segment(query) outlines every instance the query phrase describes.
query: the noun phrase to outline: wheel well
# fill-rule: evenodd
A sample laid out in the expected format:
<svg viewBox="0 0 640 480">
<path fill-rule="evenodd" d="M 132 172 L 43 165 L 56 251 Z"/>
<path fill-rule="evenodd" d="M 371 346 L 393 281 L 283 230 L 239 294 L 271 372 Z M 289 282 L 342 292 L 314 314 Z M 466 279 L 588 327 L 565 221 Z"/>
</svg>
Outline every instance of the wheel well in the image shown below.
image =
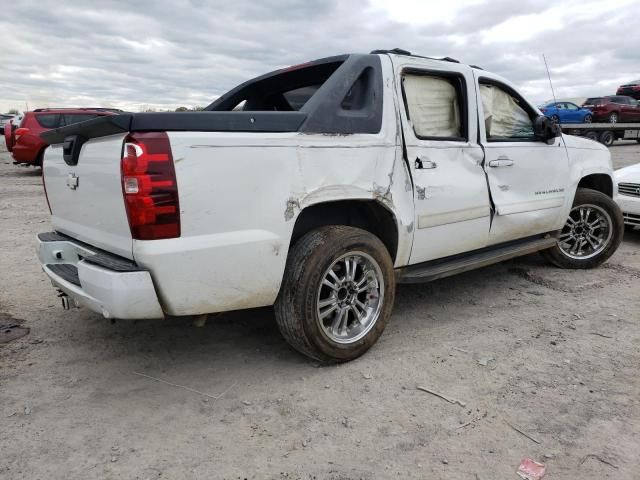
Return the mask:
<svg viewBox="0 0 640 480">
<path fill-rule="evenodd" d="M 578 188 L 587 188 L 599 191 L 609 196 L 609 197 L 613 197 L 613 184 L 612 180 L 609 175 L 603 174 L 591 174 L 581 179 L 578 185 Z"/>
<path fill-rule="evenodd" d="M 397 223 L 393 214 L 378 202 L 371 200 L 348 200 L 330 202 L 313 205 L 302 210 L 296 220 L 291 239 L 290 246 L 306 233 L 319 227 L 331 225 L 343 225 L 356 227 L 367 231 L 377 236 L 387 248 L 394 262 L 397 253 L 398 237 Z"/>
</svg>

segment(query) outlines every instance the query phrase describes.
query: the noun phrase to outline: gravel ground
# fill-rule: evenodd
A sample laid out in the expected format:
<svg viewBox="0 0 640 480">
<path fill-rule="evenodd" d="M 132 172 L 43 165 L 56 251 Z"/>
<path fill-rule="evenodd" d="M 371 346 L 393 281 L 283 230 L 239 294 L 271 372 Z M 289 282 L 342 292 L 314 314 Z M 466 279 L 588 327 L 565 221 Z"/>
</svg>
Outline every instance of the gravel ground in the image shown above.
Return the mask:
<svg viewBox="0 0 640 480">
<path fill-rule="evenodd" d="M 547 464 L 547 479 L 640 479 L 640 232 L 628 233 L 620 249 L 604 267 L 591 271 L 566 271 L 546 266 L 537 254 L 428 284 L 399 287 L 394 315 L 380 342 L 364 357 L 345 365 L 321 368 L 291 350 L 280 337 L 269 308 L 212 317 L 204 328 L 195 328 L 186 320 L 119 322 L 113 324 L 85 310 L 63 311 L 34 254 L 34 234 L 51 228 L 38 170 L 13 166 L 6 152 L 0 154 L 0 323 L 21 322 L 31 333 L 0 348 L 0 479 L 148 479 L 167 478 L 346 479 L 409 478 L 489 480 L 518 478 L 514 471 L 525 456 Z M 623 142 L 611 148 L 617 167 L 640 161 L 640 145 Z M 422 386 L 461 402 L 453 404 L 416 388 Z"/>
</svg>

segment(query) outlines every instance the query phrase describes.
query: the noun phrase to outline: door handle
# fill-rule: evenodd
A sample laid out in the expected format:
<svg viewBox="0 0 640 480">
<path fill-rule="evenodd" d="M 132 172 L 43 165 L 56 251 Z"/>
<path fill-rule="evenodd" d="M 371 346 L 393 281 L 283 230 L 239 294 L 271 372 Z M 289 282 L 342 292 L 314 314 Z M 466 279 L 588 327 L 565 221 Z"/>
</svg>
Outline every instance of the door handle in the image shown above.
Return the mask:
<svg viewBox="0 0 640 480">
<path fill-rule="evenodd" d="M 415 168 L 418 169 L 433 169 L 437 168 L 437 163 L 433 161 L 428 159 L 424 159 L 424 160 L 419 157 L 417 157 L 415 163 Z"/>
<path fill-rule="evenodd" d="M 513 161 L 507 157 L 502 156 L 495 160 L 492 160 L 488 163 L 489 167 L 495 168 L 496 167 L 506 167 L 514 165 Z"/>
</svg>

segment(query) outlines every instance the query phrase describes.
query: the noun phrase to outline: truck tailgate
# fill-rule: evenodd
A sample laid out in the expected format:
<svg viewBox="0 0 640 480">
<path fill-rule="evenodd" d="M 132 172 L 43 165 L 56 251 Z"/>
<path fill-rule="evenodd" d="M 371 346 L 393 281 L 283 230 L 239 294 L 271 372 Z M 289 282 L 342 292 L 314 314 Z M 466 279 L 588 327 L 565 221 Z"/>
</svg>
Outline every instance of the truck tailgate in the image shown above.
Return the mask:
<svg viewBox="0 0 640 480">
<path fill-rule="evenodd" d="M 132 239 L 123 197 L 121 178 L 121 159 L 123 142 L 126 132 L 90 139 L 83 145 L 76 165 L 69 165 L 64 161 L 62 144 L 51 145 L 45 152 L 43 167 L 44 181 L 48 199 L 52 212 L 52 223 L 55 230 L 109 252 L 132 259 Z"/>
</svg>

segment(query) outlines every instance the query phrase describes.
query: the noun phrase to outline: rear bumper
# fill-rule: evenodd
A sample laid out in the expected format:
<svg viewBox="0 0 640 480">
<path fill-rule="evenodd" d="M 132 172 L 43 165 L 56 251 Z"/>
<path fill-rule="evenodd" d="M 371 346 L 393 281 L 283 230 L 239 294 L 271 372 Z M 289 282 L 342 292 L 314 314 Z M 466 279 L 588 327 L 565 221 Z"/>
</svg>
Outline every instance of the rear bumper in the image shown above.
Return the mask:
<svg viewBox="0 0 640 480">
<path fill-rule="evenodd" d="M 37 252 L 44 272 L 49 276 L 53 285 L 74 299 L 76 303 L 102 315 L 106 318 L 131 319 L 155 319 L 164 317 L 150 273 L 139 268 L 131 261 L 96 250 L 89 246 L 54 232 L 38 234 L 37 239 Z"/>
<path fill-rule="evenodd" d="M 24 146 L 17 143 L 13 145 L 11 152 L 13 158 L 16 163 L 20 163 L 35 164 L 38 158 L 39 150 L 40 149 L 29 146 Z"/>
</svg>

